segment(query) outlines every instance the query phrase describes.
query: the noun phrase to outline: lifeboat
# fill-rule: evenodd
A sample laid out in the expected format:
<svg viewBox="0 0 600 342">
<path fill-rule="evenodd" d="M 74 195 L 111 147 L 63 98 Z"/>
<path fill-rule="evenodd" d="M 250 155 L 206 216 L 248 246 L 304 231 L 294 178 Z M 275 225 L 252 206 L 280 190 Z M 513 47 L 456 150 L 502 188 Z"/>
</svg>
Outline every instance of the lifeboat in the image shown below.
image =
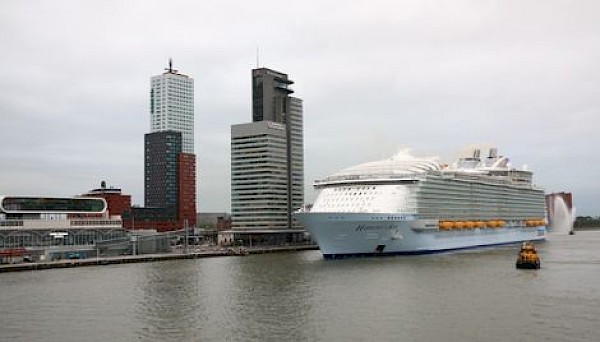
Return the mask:
<svg viewBox="0 0 600 342">
<path fill-rule="evenodd" d="M 534 219 L 536 220 L 531 220 L 527 221 L 529 227 L 534 227 L 543 226 L 545 223 L 546 222 L 542 219 Z"/>
<path fill-rule="evenodd" d="M 492 228 L 496 228 L 497 226 L 497 222 L 492 220 L 486 222 L 486 226 Z"/>
<path fill-rule="evenodd" d="M 467 222 L 461 221 L 457 221 L 454 223 L 454 227 L 458 229 L 461 229 L 465 227 L 466 223 Z"/>
<path fill-rule="evenodd" d="M 528 241 L 523 243 L 519 252 L 518 258 L 516 264 L 516 268 L 521 269 L 539 269 L 541 266 L 540 260 L 536 250 L 531 242 Z"/>
<path fill-rule="evenodd" d="M 481 221 L 477 221 L 476 223 L 475 221 L 475 227 L 480 228 L 484 228 L 485 226 L 485 222 Z"/>
<path fill-rule="evenodd" d="M 466 223 L 465 221 L 465 227 L 469 229 L 471 229 L 475 228 L 475 222 L 471 221 L 467 221 Z"/>
<path fill-rule="evenodd" d="M 536 222 L 535 220 L 527 220 L 526 222 L 526 226 L 529 227 L 534 227 Z"/>
<path fill-rule="evenodd" d="M 449 230 L 453 228 L 454 227 L 454 223 L 451 221 L 440 221 L 438 225 L 440 229 L 445 230 Z"/>
<path fill-rule="evenodd" d="M 497 222 L 497 226 L 500 227 L 504 227 L 506 224 L 506 222 L 502 220 L 497 220 L 499 221 L 495 221 Z"/>
</svg>

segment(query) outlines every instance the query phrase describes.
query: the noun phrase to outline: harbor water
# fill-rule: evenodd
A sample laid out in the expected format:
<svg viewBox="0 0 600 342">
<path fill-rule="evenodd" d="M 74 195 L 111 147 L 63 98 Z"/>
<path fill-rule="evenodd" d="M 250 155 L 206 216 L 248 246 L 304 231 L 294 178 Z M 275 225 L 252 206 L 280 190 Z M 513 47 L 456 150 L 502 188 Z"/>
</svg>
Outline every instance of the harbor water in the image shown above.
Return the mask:
<svg viewBox="0 0 600 342">
<path fill-rule="evenodd" d="M 310 251 L 73 268 L 0 274 L 0 341 L 374 341 L 600 341 L 600 231 L 589 231 L 570 236 L 550 236 L 546 243 L 536 244 L 543 267 L 537 271 L 516 270 L 515 265 L 519 245 L 432 255 L 323 260 L 319 251 Z"/>
</svg>

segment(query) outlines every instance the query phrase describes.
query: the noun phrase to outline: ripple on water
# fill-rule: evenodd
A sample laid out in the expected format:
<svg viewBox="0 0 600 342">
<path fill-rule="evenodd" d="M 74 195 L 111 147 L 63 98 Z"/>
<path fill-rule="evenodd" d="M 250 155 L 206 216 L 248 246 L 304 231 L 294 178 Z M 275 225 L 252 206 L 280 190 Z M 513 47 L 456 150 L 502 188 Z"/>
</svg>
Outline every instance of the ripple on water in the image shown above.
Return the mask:
<svg viewBox="0 0 600 342">
<path fill-rule="evenodd" d="M 579 233 L 575 236 L 553 237 L 538 246 L 543 268 L 538 271 L 516 270 L 514 264 L 518 247 L 514 246 L 470 252 L 420 256 L 337 260 L 323 260 L 318 251 L 187 260 L 4 274 L 0 274 L 0 316 L 2 320 L 2 338 L 17 341 L 47 340 L 52 341 L 108 340 L 123 341 L 327 341 L 354 340 L 457 341 L 483 340 L 487 341 L 526 340 L 567 341 L 599 341 L 600 297 L 597 247 L 600 240 L 600 233 Z"/>
</svg>

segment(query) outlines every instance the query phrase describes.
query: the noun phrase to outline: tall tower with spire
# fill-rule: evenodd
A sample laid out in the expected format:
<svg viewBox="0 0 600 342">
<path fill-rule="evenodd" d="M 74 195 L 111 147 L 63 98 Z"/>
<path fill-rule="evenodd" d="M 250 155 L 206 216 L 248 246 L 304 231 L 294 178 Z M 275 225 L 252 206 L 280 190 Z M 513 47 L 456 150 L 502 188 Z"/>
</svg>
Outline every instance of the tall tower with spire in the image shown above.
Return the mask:
<svg viewBox="0 0 600 342">
<path fill-rule="evenodd" d="M 169 130 L 177 131 L 182 133 L 182 140 L 183 152 L 188 153 L 194 153 L 194 80 L 187 75 L 179 73 L 178 70 L 173 69 L 172 59 L 169 60 L 168 66 L 163 74 L 151 77 L 150 104 L 150 132 L 159 132 Z"/>
<path fill-rule="evenodd" d="M 154 228 L 158 230 L 173 230 L 195 225 L 196 219 L 196 157 L 194 153 L 194 108 L 193 79 L 187 75 L 182 74 L 173 68 L 172 60 L 170 58 L 168 65 L 163 74 L 151 77 L 150 104 L 150 133 L 145 135 L 145 175 L 144 179 L 145 187 L 144 201 L 146 207 L 157 211 L 151 215 L 153 223 L 149 223 L 149 228 Z"/>
</svg>

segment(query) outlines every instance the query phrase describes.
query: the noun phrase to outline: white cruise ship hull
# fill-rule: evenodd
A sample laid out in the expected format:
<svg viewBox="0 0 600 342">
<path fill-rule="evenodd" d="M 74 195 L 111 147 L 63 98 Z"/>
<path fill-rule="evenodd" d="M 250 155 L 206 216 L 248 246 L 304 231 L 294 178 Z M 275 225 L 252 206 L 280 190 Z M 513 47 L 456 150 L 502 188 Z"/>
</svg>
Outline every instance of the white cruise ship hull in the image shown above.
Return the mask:
<svg viewBox="0 0 600 342">
<path fill-rule="evenodd" d="M 446 231 L 437 229 L 437 221 L 416 221 L 414 217 L 395 214 L 347 213 L 323 213 L 299 212 L 294 215 L 309 232 L 318 245 L 325 258 L 333 258 L 349 256 L 365 256 L 407 254 L 420 254 L 433 253 L 454 250 L 515 243 L 545 239 L 546 230 L 544 226 L 536 227 L 518 227 L 459 229 Z"/>
</svg>

